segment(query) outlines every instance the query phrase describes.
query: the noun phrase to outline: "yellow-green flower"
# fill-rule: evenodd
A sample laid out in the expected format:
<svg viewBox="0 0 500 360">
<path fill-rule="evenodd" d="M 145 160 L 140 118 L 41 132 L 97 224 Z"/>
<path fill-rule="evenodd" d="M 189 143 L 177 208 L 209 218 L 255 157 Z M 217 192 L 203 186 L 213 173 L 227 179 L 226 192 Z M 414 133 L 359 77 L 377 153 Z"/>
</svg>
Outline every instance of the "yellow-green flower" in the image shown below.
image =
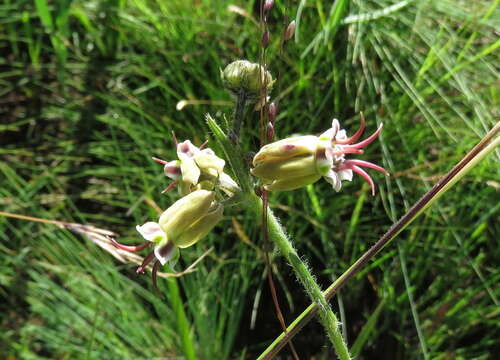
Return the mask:
<svg viewBox="0 0 500 360">
<path fill-rule="evenodd" d="M 168 261 L 173 266 L 179 255 L 179 248 L 185 248 L 193 245 L 207 235 L 222 218 L 223 214 L 223 206 L 215 200 L 215 192 L 204 190 L 197 190 L 180 199 L 173 204 L 166 210 L 161 215 L 158 222 L 146 222 L 145 224 L 136 226 L 137 231 L 142 235 L 146 242 L 137 246 L 133 246 L 123 245 L 113 240 L 113 244 L 120 249 L 133 252 L 142 250 L 154 244 L 154 250 L 149 253 L 145 258 L 141 266 L 137 269 L 137 273 L 143 273 L 146 266 L 156 258 L 153 268 L 153 278 L 156 282 L 156 274 L 160 265 L 165 265 Z"/>
<path fill-rule="evenodd" d="M 253 168 L 250 173 L 263 180 L 265 189 L 272 191 L 282 191 L 296 189 L 314 183 L 323 177 L 329 182 L 336 191 L 340 191 L 343 180 L 352 181 L 353 171 L 359 174 L 368 181 L 374 194 L 375 188 L 372 178 L 360 167 L 367 167 L 387 174 L 386 170 L 379 166 L 362 160 L 349 160 L 345 158 L 345 154 L 359 154 L 363 152 L 361 149 L 369 144 L 378 137 L 382 128 L 382 124 L 373 134 L 363 141 L 356 143 L 364 131 L 365 127 L 364 119 L 362 119 L 361 125 L 357 132 L 348 139 L 345 130 L 341 129 L 338 120 L 334 119 L 332 123 L 332 127 L 319 136 L 301 136 L 288 138 L 263 146 L 253 159 Z"/>
</svg>

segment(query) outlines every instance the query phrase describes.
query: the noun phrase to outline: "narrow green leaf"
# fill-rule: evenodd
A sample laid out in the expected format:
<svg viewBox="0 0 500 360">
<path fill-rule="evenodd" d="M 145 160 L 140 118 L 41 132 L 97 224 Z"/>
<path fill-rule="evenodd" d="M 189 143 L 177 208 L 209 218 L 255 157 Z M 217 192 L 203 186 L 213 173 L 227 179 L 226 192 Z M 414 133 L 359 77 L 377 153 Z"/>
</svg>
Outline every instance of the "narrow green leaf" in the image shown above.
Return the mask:
<svg viewBox="0 0 500 360">
<path fill-rule="evenodd" d="M 48 5 L 46 0 L 35 0 L 35 3 L 38 14 L 41 20 L 42 24 L 49 33 L 53 31 L 53 24 L 52 17 L 49 10 Z"/>
<path fill-rule="evenodd" d="M 360 355 L 361 351 L 369 339 L 371 335 L 375 332 L 378 319 L 385 304 L 385 300 L 381 300 L 375 309 L 368 318 L 366 322 L 363 326 L 361 330 L 353 344 L 350 350 L 353 357 L 356 358 Z"/>
</svg>

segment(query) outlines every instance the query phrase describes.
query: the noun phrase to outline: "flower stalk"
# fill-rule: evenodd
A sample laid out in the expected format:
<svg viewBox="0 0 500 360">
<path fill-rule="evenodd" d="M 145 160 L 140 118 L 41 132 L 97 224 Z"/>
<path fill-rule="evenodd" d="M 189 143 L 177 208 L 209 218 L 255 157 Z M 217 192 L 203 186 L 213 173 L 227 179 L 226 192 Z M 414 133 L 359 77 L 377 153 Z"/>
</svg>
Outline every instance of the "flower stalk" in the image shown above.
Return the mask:
<svg viewBox="0 0 500 360">
<path fill-rule="evenodd" d="M 231 139 L 235 145 L 237 144 L 239 139 L 242 125 L 244 116 L 244 113 L 247 101 L 247 95 L 244 89 L 241 89 L 237 95 L 233 117 Z"/>
<path fill-rule="evenodd" d="M 267 215 L 269 239 L 277 245 L 281 253 L 292 267 L 297 277 L 304 287 L 311 300 L 316 304 L 319 310 L 320 320 L 326 330 L 329 337 L 340 360 L 347 360 L 351 359 L 348 349 L 340 330 L 338 320 L 324 296 L 322 291 L 305 263 L 300 258 L 277 218 L 269 207 L 266 207 Z M 263 212 L 262 200 L 254 194 L 247 194 L 246 201 L 249 210 L 256 214 L 256 218 L 262 218 Z"/>
</svg>

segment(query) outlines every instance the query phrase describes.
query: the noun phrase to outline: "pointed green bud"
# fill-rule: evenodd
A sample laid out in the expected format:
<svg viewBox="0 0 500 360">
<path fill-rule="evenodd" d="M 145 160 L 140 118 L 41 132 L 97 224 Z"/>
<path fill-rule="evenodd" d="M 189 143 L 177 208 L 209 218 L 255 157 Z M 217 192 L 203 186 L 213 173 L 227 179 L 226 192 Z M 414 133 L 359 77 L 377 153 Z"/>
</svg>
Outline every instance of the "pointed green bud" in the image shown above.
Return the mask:
<svg viewBox="0 0 500 360">
<path fill-rule="evenodd" d="M 238 60 L 227 65 L 221 75 L 224 86 L 235 95 L 244 92 L 251 98 L 260 96 L 262 86 L 266 85 L 268 92 L 272 88 L 274 81 L 270 72 L 266 71 L 263 67 L 256 63 L 252 63 L 246 60 Z"/>
<path fill-rule="evenodd" d="M 174 238 L 174 243 L 180 248 L 188 247 L 194 244 L 200 240 L 208 234 L 218 222 L 222 219 L 223 213 L 223 206 L 219 204 L 215 209 L 209 212 L 204 216 L 188 228 L 183 231 L 175 240 Z"/>
<path fill-rule="evenodd" d="M 176 238 L 184 231 L 207 214 L 211 205 L 211 204 L 215 197 L 215 192 L 204 190 L 197 190 L 180 199 L 172 205 L 160 216 L 159 223 L 160 227 L 166 234 L 169 240 L 175 241 Z"/>
</svg>

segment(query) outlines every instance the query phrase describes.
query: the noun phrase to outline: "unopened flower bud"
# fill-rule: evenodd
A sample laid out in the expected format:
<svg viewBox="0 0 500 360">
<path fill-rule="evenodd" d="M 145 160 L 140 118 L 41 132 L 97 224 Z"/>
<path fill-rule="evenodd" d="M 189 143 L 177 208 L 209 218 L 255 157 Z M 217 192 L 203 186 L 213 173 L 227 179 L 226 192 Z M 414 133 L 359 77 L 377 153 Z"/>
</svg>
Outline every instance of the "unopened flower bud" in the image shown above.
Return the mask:
<svg viewBox="0 0 500 360">
<path fill-rule="evenodd" d="M 269 104 L 268 109 L 268 118 L 271 123 L 274 124 L 278 112 L 278 108 L 276 104 L 273 102 Z"/>
<path fill-rule="evenodd" d="M 291 21 L 293 22 L 290 22 L 285 31 L 284 36 L 284 40 L 285 42 L 289 40 L 294 36 L 296 24 L 295 20 Z"/>
<path fill-rule="evenodd" d="M 246 60 L 238 60 L 229 64 L 224 70 L 221 75 L 225 87 L 235 95 L 237 95 L 243 92 L 247 94 L 249 98 L 258 98 L 261 92 L 263 86 L 266 86 L 269 91 L 272 87 L 274 81 L 270 73 L 257 63 L 252 63 Z"/>
<path fill-rule="evenodd" d="M 274 3 L 274 0 L 266 0 L 264 3 L 263 7 L 263 11 L 265 12 L 269 12 L 273 7 Z"/>
<path fill-rule="evenodd" d="M 262 47 L 265 49 L 268 47 L 270 40 L 270 35 L 269 31 L 266 30 L 263 34 L 261 42 Z"/>
</svg>

